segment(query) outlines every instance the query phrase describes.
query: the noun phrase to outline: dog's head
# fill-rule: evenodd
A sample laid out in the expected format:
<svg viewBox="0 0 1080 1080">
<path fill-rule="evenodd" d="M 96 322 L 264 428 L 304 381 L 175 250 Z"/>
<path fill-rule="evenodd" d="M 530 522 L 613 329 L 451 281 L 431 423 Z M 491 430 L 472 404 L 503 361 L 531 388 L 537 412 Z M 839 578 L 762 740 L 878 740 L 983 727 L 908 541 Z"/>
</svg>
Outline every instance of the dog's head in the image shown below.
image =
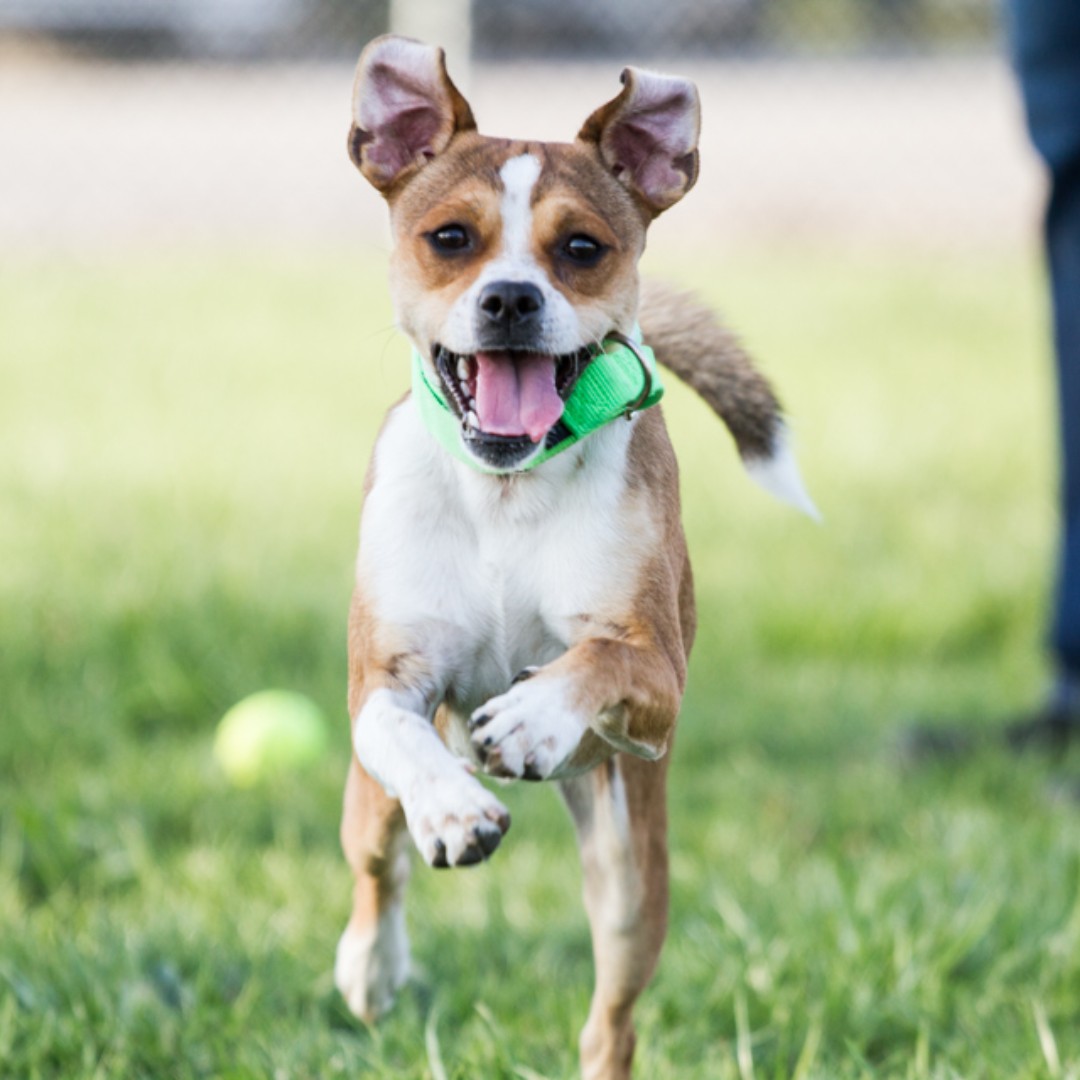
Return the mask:
<svg viewBox="0 0 1080 1080">
<path fill-rule="evenodd" d="M 469 105 L 448 77 L 442 50 L 406 38 L 387 36 L 372 41 L 361 54 L 355 79 L 349 153 L 360 172 L 388 199 L 392 224 L 391 289 L 397 318 L 461 422 L 462 445 L 483 465 L 500 470 L 518 469 L 539 453 L 558 422 L 577 377 L 610 331 L 630 332 L 637 316 L 637 263 L 651 219 L 680 199 L 697 179 L 699 110 L 696 88 L 688 81 L 628 68 L 622 73 L 623 91 L 588 117 L 573 144 L 526 142 L 480 136 Z"/>
</svg>

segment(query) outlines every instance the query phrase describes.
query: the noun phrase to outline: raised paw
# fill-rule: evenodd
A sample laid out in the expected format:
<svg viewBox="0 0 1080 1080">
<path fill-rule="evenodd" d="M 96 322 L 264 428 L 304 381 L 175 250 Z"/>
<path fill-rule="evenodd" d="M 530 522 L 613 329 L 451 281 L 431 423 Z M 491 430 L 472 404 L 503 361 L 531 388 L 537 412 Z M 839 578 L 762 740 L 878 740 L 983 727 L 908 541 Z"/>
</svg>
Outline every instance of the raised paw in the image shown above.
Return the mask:
<svg viewBox="0 0 1080 1080">
<path fill-rule="evenodd" d="M 426 777 L 418 781 L 402 800 L 409 831 L 426 862 L 436 868 L 471 865 L 483 861 L 493 853 L 510 826 L 510 812 L 482 785 L 463 769 L 458 772 Z"/>
<path fill-rule="evenodd" d="M 588 728 L 581 716 L 570 706 L 563 683 L 554 677 L 532 676 L 521 681 L 516 680 L 507 692 L 490 700 L 474 712 L 470 721 L 471 741 L 486 771 L 492 775 L 530 780 L 544 780 L 556 775 L 578 747 Z"/>
</svg>

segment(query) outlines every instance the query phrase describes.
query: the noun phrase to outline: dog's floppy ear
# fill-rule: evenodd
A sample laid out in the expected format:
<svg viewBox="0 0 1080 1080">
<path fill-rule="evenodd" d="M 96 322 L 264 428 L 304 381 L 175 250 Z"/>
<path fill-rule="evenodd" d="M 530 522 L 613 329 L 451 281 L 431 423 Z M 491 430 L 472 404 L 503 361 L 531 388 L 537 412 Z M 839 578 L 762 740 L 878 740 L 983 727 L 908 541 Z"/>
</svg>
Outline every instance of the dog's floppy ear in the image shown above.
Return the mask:
<svg viewBox="0 0 1080 1080">
<path fill-rule="evenodd" d="M 689 80 L 662 75 L 627 66 L 621 74 L 623 89 L 618 96 L 595 111 L 586 121 L 578 135 L 580 141 L 596 144 L 604 163 L 622 184 L 644 201 L 654 216 L 673 205 L 693 186 L 698 174 L 698 139 L 700 127 L 700 106 L 696 87 Z"/>
<path fill-rule="evenodd" d="M 352 124 L 348 138 L 348 154 L 363 175 L 384 194 L 406 175 L 443 151 L 457 132 L 474 130 L 476 126 L 470 107 L 447 74 L 443 50 L 402 36 L 386 35 L 375 39 L 364 48 L 358 62 L 353 89 Z"/>
</svg>

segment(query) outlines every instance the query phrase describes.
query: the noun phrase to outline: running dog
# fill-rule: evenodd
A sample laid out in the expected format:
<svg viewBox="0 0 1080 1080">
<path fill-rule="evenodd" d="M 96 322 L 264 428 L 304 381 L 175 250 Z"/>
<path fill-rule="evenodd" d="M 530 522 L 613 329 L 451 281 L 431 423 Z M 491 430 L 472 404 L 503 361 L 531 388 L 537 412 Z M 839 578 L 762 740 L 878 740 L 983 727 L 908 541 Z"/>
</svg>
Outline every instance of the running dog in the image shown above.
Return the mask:
<svg viewBox="0 0 1080 1080">
<path fill-rule="evenodd" d="M 577 827 L 596 968 L 595 992 L 580 1043 L 582 1074 L 591 1080 L 629 1077 L 634 1045 L 632 1006 L 654 971 L 666 930 L 668 899 L 665 776 L 696 625 L 691 573 L 680 517 L 677 465 L 657 401 L 661 382 L 652 357 L 693 387 L 727 424 L 750 474 L 770 491 L 810 512 L 775 396 L 729 332 L 703 306 L 673 290 L 639 290 L 637 266 L 651 221 L 686 195 L 698 176 L 699 101 L 692 82 L 627 67 L 619 95 L 593 112 L 570 144 L 482 137 L 470 107 L 448 76 L 442 49 L 388 35 L 370 42 L 358 60 L 348 150 L 358 170 L 388 201 L 393 239 L 389 281 L 398 324 L 413 346 L 412 392 L 390 410 L 378 438 L 366 482 L 349 638 L 349 705 L 354 752 L 345 792 L 341 841 L 356 878 L 353 913 L 337 950 L 335 980 L 353 1013 L 372 1020 L 388 1007 L 409 972 L 402 899 L 409 870 L 408 835 L 431 867 L 463 867 L 491 857 L 510 827 L 510 815 L 477 775 L 557 783 Z"/>
</svg>

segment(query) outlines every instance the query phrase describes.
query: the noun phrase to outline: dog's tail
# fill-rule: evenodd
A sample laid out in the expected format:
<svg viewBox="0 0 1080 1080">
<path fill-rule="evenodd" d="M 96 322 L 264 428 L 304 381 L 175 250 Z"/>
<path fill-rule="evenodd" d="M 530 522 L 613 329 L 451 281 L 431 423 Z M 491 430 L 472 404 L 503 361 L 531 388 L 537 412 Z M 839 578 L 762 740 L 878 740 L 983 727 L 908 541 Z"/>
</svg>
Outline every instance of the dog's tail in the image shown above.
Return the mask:
<svg viewBox="0 0 1080 1080">
<path fill-rule="evenodd" d="M 804 488 L 779 401 L 767 380 L 757 370 L 735 335 L 719 321 L 714 312 L 688 293 L 657 282 L 643 282 L 639 316 L 644 340 L 654 351 L 658 361 L 696 391 L 727 425 L 749 476 L 769 493 L 818 520 L 820 514 Z"/>
</svg>

